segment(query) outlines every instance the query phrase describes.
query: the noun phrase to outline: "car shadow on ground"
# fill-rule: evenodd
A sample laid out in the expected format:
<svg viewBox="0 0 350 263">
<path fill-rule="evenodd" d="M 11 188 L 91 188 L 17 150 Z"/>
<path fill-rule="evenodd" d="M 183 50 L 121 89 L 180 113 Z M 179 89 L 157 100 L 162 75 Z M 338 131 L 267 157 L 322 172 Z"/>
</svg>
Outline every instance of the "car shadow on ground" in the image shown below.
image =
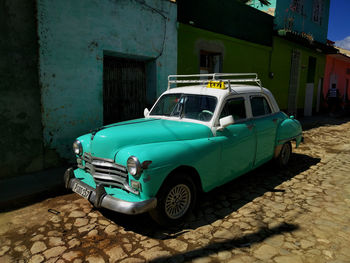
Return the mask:
<svg viewBox="0 0 350 263">
<path fill-rule="evenodd" d="M 209 192 L 200 195 L 197 207 L 189 218 L 181 224 L 174 227 L 165 228 L 158 225 L 146 214 L 131 216 L 121 214 L 106 210 L 101 210 L 103 215 L 117 224 L 125 228 L 126 231 L 130 231 L 153 238 L 162 240 L 175 238 L 183 234 L 191 229 L 195 229 L 202 226 L 208 225 L 236 211 L 256 198 L 263 195 L 267 192 L 282 192 L 286 191 L 278 186 L 282 183 L 289 180 L 300 173 L 307 170 L 312 166 L 320 162 L 320 158 L 314 158 L 307 155 L 293 153 L 288 168 L 282 170 L 272 161 L 232 181 Z M 263 216 L 256 215 L 257 220 Z"/>
</svg>

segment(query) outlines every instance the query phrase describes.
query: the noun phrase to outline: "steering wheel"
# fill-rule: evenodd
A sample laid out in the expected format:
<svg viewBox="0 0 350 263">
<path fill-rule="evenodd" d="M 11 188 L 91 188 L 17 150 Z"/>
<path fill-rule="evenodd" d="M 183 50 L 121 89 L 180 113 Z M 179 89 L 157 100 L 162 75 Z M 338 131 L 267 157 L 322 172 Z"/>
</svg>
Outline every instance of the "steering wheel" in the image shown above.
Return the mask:
<svg viewBox="0 0 350 263">
<path fill-rule="evenodd" d="M 202 110 L 198 115 L 199 120 L 204 121 L 208 121 L 212 118 L 213 114 L 214 113 L 208 110 Z"/>
</svg>

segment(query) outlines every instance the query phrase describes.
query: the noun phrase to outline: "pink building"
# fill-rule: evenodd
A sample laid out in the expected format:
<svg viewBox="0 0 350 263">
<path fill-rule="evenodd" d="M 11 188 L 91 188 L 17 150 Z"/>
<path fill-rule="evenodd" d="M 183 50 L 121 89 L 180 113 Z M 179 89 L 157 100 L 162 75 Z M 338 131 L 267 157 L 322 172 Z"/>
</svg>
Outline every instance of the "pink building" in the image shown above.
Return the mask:
<svg viewBox="0 0 350 263">
<path fill-rule="evenodd" d="M 350 101 L 350 94 L 349 96 L 350 90 L 349 91 L 350 83 L 350 51 L 339 48 L 336 48 L 339 50 L 337 54 L 331 54 L 327 55 L 326 60 L 325 77 L 324 75 L 323 94 L 325 99 L 328 91 L 334 83 L 338 89 L 341 97 L 342 106 L 344 106 L 346 102 Z"/>
</svg>

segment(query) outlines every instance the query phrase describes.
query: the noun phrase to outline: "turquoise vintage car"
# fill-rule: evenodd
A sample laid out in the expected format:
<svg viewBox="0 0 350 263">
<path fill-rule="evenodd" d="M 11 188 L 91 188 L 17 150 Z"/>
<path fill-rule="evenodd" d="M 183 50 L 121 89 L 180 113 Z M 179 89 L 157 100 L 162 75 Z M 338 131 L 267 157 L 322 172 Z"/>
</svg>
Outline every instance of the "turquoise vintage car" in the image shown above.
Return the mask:
<svg viewBox="0 0 350 263">
<path fill-rule="evenodd" d="M 302 130 L 299 122 L 281 111 L 270 91 L 262 87 L 256 74 L 217 74 L 179 75 L 169 76 L 169 86 L 150 110 L 146 109 L 144 118 L 117 123 L 97 128 L 90 133 L 77 138 L 72 147 L 77 159 L 77 169 L 69 168 L 64 175 L 65 186 L 87 199 L 97 208 L 102 207 L 125 214 L 137 214 L 147 212 L 160 224 L 174 224 L 182 220 L 193 207 L 200 191 L 207 192 L 273 159 L 282 167 L 288 163 L 292 150 L 292 141 L 296 141 L 296 148 L 302 140 Z M 175 84 L 180 87 L 171 88 Z"/>
</svg>

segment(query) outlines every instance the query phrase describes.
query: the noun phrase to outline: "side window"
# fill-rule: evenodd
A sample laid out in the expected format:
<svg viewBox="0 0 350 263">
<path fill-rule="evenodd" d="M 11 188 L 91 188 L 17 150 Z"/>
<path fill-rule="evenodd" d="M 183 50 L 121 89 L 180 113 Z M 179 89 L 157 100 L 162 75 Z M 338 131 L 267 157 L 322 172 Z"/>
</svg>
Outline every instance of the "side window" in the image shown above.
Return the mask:
<svg viewBox="0 0 350 263">
<path fill-rule="evenodd" d="M 233 116 L 235 122 L 236 121 L 241 120 L 246 118 L 246 114 L 245 103 L 244 98 L 240 97 L 241 98 L 234 98 L 227 100 L 223 109 L 221 113 L 220 118 L 222 118 L 231 115 Z"/>
<path fill-rule="evenodd" d="M 265 97 L 257 96 L 255 97 L 251 97 L 250 100 L 252 111 L 253 118 L 254 117 L 261 116 L 269 114 L 272 112 L 270 107 Z"/>
</svg>

